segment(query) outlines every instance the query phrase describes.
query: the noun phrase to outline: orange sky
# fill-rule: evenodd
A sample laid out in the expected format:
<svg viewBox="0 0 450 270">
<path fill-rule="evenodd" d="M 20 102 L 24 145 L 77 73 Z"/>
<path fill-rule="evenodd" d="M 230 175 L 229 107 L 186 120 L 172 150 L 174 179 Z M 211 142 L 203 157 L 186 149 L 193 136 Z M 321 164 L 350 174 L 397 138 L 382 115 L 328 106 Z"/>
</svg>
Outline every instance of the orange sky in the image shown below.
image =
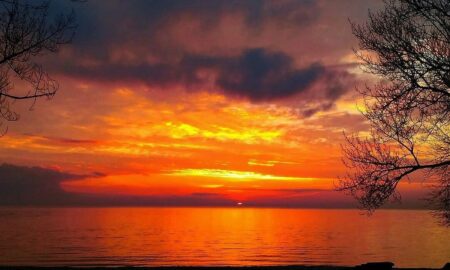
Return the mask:
<svg viewBox="0 0 450 270">
<path fill-rule="evenodd" d="M 15 103 L 15 108 L 21 115 L 20 121 L 8 124 L 9 130 L 0 140 L 0 161 L 25 166 L 38 166 L 86 177 L 61 182 L 61 188 L 69 193 L 123 196 L 187 196 L 228 199 L 234 202 L 296 205 L 300 202 L 339 202 L 347 200 L 344 196 L 329 191 L 345 169 L 341 163 L 340 145 L 343 141 L 342 132 L 365 132 L 368 128 L 357 108 L 358 98 L 353 87 L 371 79 L 358 70 L 351 48 L 356 45 L 347 22 L 348 17 L 359 19 L 364 18 L 368 7 L 376 7 L 378 3 L 367 1 L 348 1 L 338 6 L 333 2 L 317 1 L 307 7 L 286 1 L 296 12 L 287 14 L 286 21 L 279 21 L 288 10 L 277 4 L 263 6 L 271 12 L 261 14 L 257 22 L 247 22 L 246 8 L 194 11 L 187 7 L 175 9 L 180 21 L 168 19 L 170 14 L 159 20 L 154 19 L 120 32 L 123 26 L 137 24 L 139 12 L 131 9 L 115 21 L 109 20 L 119 8 L 112 4 L 101 7 L 94 1 L 79 10 L 81 24 L 74 43 L 53 56 L 45 56 L 44 61 L 60 84 L 60 90 L 52 101 L 38 101 L 31 112 L 27 110 L 29 103 Z M 263 57 L 287 62 L 282 68 L 290 69 L 287 74 L 301 75 L 318 63 L 326 69 L 321 77 L 301 89 L 281 89 L 290 93 L 285 95 L 269 94 L 261 96 L 244 88 L 254 86 L 252 77 L 235 88 L 221 82 L 229 72 L 239 77 L 241 69 L 235 74 L 235 63 L 240 64 L 246 48 L 264 48 Z M 195 83 L 191 82 L 189 70 L 178 70 L 182 64 L 175 65 L 175 77 L 166 78 L 161 82 L 147 71 L 138 75 L 143 70 L 152 70 L 154 61 L 174 70 L 173 62 L 181 53 L 198 60 L 188 68 L 195 69 Z M 98 37 L 87 32 L 95 12 Z M 270 70 L 281 84 L 291 75 Z M 105 46 L 102 52 L 90 43 L 93 39 Z M 259 87 L 270 92 L 272 86 L 263 80 Z M 216 22 L 207 21 L 213 11 L 219 14 Z M 197 55 L 208 55 L 208 62 Z M 131 20 L 134 11 L 137 15 L 136 21 Z M 268 69 L 278 67 L 277 61 Z M 152 34 L 151 40 L 142 33 Z M 153 24 L 162 28 L 154 31 Z M 410 189 L 420 184 L 404 187 Z"/>
</svg>

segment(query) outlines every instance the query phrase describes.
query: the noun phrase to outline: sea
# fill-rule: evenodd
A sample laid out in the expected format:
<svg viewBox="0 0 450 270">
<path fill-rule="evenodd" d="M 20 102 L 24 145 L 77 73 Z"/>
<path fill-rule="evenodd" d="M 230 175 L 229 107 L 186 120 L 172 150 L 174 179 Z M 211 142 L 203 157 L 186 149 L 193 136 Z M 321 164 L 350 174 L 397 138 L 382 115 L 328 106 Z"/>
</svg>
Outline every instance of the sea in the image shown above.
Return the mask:
<svg viewBox="0 0 450 270">
<path fill-rule="evenodd" d="M 291 209 L 269 208 L 219 208 L 110 207 L 106 208 L 0 208 L 0 265 L 43 266 L 249 266 L 276 265 L 343 265 L 352 266 L 368 262 L 391 261 L 398 267 L 422 268 L 440 268 L 450 260 L 450 229 L 441 225 L 430 212 L 422 210 L 380 210 L 371 215 L 359 210 L 329 209 Z"/>
</svg>

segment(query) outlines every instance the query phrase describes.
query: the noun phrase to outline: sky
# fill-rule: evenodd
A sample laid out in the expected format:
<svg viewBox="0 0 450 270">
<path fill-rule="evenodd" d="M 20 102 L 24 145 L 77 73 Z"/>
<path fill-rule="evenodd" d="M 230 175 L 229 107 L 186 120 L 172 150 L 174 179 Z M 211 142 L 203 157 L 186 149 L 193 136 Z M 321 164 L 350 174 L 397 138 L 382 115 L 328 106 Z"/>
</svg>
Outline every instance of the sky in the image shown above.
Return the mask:
<svg viewBox="0 0 450 270">
<path fill-rule="evenodd" d="M 227 206 L 350 207 L 356 205 L 351 198 L 333 190 L 339 178 L 346 170 L 341 161 L 342 132 L 366 134 L 370 127 L 359 112 L 364 109 L 355 88 L 376 82 L 377 78 L 364 74 L 354 54 L 358 44 L 351 32 L 349 20 L 359 23 L 367 19 L 368 9 L 376 10 L 383 6 L 381 1 L 353 0 L 331 1 L 308 0 L 246 1 L 179 1 L 175 0 L 153 1 L 100 1 L 90 0 L 85 3 L 57 1 L 51 4 L 54 10 L 75 10 L 78 26 L 73 42 L 55 54 L 49 53 L 36 59 L 59 83 L 59 91 L 51 101 L 38 100 L 30 111 L 31 102 L 16 102 L 13 107 L 20 115 L 20 121 L 7 123 L 8 131 L 0 140 L 0 205 L 164 205 Z M 403 196 L 403 207 L 417 207 L 423 204 L 419 199 L 425 192 L 419 176 L 399 186 Z"/>
</svg>

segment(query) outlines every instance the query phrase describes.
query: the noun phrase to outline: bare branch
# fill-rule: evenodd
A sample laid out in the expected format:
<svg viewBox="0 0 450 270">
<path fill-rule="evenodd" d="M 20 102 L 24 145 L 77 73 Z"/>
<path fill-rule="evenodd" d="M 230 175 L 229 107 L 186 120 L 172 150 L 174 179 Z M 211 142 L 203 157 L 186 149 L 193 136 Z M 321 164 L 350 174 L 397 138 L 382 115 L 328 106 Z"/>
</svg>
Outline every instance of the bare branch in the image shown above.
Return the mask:
<svg viewBox="0 0 450 270">
<path fill-rule="evenodd" d="M 35 101 L 39 98 L 45 97 L 50 98 L 54 96 L 58 89 L 58 83 L 54 80 L 43 70 L 41 66 L 33 62 L 34 58 L 47 52 L 57 52 L 60 46 L 71 42 L 76 26 L 74 12 L 63 13 L 50 15 L 49 13 L 51 1 L 4 0 L 0 0 L 0 117 L 8 121 L 14 121 L 18 119 L 18 115 L 12 111 L 12 101 L 30 99 Z M 30 87 L 26 94 L 14 87 L 14 84 L 20 81 L 27 83 Z"/>
<path fill-rule="evenodd" d="M 383 78 L 383 82 L 371 87 L 359 89 L 365 100 L 365 110 L 363 114 L 371 124 L 370 136 L 365 139 L 354 136 L 346 136 L 347 142 L 343 147 L 344 163 L 349 169 L 349 173 L 341 179 L 338 189 L 347 191 L 358 200 L 363 208 L 372 211 L 378 208 L 391 198 L 399 198 L 396 189 L 399 182 L 417 171 L 425 171 L 430 179 L 438 183 L 431 195 L 430 200 L 448 225 L 450 220 L 450 179 L 448 170 L 450 163 L 450 2 L 446 0 L 387 0 L 385 9 L 377 12 L 370 12 L 367 23 L 360 25 L 351 22 L 353 32 L 359 41 L 359 50 L 355 51 L 357 56 L 363 61 L 365 71 Z"/>
</svg>

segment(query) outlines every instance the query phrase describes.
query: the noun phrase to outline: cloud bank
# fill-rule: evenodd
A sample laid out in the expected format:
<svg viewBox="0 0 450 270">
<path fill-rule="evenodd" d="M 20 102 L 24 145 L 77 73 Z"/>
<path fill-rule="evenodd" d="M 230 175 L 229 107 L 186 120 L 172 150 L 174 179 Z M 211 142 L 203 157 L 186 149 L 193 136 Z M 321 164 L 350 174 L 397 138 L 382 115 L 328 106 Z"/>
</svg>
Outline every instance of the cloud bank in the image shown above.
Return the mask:
<svg viewBox="0 0 450 270">
<path fill-rule="evenodd" d="M 214 192 L 195 192 L 184 195 L 172 195 L 168 194 L 154 195 L 126 195 L 79 193 L 67 192 L 61 188 L 61 182 L 78 180 L 88 177 L 100 177 L 105 176 L 98 173 L 94 175 L 77 175 L 46 168 L 20 166 L 3 163 L 0 167 L 0 206 L 236 206 L 237 201 L 229 198 L 225 194 Z M 323 208 L 342 208 L 355 207 L 355 202 L 343 194 L 327 189 L 308 188 L 282 189 L 259 189 L 245 188 L 241 191 L 249 192 L 253 191 L 276 192 L 277 196 L 255 198 L 244 202 L 246 206 L 261 207 L 300 207 Z M 402 205 L 391 205 L 387 207 L 424 207 L 417 199 L 418 194 Z"/>
<path fill-rule="evenodd" d="M 318 1 L 271 1 L 267 0 L 231 1 L 213 0 L 206 3 L 202 1 L 113 1 L 103 2 L 93 0 L 76 7 L 79 23 L 78 33 L 71 47 L 63 52 L 55 59 L 47 59 L 47 64 L 54 73 L 91 82 L 112 83 L 123 86 L 142 84 L 153 90 L 157 89 L 167 96 L 176 95 L 172 89 L 183 89 L 187 91 L 200 91 L 219 92 L 230 98 L 246 99 L 252 102 L 277 102 L 295 98 L 303 116 L 309 116 L 319 111 L 329 110 L 355 83 L 355 78 L 342 66 L 328 63 L 321 58 L 325 55 L 320 45 L 314 51 L 305 45 L 318 42 L 313 29 L 323 20 L 323 5 Z M 58 3 L 59 8 L 66 8 L 67 4 Z"/>
</svg>

